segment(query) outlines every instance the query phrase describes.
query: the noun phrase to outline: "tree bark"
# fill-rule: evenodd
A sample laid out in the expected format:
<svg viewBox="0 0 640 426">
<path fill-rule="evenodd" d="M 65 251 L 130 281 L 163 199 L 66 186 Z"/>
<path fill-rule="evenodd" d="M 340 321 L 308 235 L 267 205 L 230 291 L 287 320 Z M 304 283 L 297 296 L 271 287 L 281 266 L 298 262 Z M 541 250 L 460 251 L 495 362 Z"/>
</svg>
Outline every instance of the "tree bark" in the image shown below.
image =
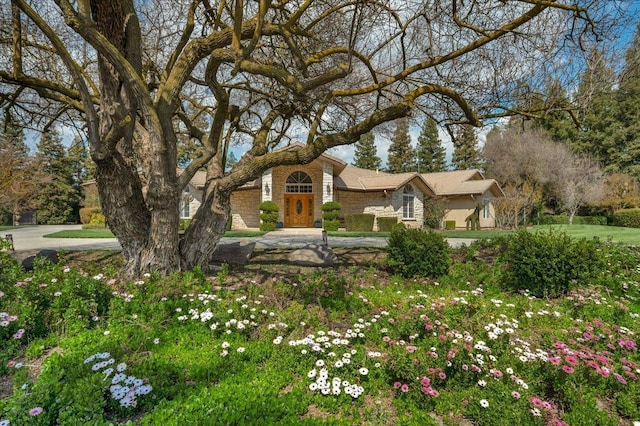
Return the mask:
<svg viewBox="0 0 640 426">
<path fill-rule="evenodd" d="M 231 192 L 219 189 L 214 181 L 207 186 L 203 198 L 203 203 L 197 211 L 185 233 L 180 248 L 183 268 L 189 269 L 198 265 L 206 267 L 209 263 L 216 248 L 225 231 L 226 225 L 231 216 L 230 198 Z"/>
</svg>

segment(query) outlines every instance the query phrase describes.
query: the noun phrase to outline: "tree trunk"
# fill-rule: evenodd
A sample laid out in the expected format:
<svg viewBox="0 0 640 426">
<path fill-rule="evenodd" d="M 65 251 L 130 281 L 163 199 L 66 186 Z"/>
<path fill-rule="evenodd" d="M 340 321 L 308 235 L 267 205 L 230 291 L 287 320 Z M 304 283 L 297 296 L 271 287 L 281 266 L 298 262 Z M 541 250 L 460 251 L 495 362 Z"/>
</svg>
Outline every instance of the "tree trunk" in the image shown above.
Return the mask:
<svg viewBox="0 0 640 426">
<path fill-rule="evenodd" d="M 180 246 L 180 251 L 184 269 L 189 269 L 199 265 L 206 269 L 219 242 L 225 231 L 226 225 L 231 215 L 230 198 L 230 191 L 226 191 L 218 189 L 214 181 L 211 185 L 206 188 L 203 197 L 203 203 L 198 210 L 186 232 Z"/>
</svg>

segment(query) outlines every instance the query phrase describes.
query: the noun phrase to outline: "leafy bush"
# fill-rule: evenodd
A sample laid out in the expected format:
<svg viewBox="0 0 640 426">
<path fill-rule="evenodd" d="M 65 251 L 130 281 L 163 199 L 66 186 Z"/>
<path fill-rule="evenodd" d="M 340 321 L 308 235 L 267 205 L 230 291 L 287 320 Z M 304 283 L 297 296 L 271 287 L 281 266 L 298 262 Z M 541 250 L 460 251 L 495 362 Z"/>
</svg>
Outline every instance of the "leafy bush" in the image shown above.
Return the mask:
<svg viewBox="0 0 640 426">
<path fill-rule="evenodd" d="M 428 228 L 433 229 L 440 229 L 442 225 L 442 220 L 445 215 L 447 211 L 448 204 L 446 198 L 437 198 L 425 197 L 424 204 L 424 214 L 423 225 Z"/>
<path fill-rule="evenodd" d="M 623 209 L 615 211 L 613 215 L 613 225 L 616 226 L 629 227 L 636 228 L 640 228 L 640 209 L 636 208 L 632 209 Z"/>
<path fill-rule="evenodd" d="M 445 222 L 445 230 L 455 230 L 456 226 L 456 221 L 454 220 L 448 220 L 446 221 Z"/>
<path fill-rule="evenodd" d="M 567 293 L 573 286 L 585 284 L 588 278 L 597 271 L 602 264 L 597 251 L 597 243 L 592 240 L 581 239 L 575 240 L 564 233 L 551 230 L 547 233 L 542 232 L 532 233 L 525 230 L 520 230 L 509 239 L 508 247 L 503 256 L 505 266 L 504 273 L 504 283 L 509 289 L 529 291 L 531 295 L 538 297 L 557 297 Z"/>
<path fill-rule="evenodd" d="M 407 228 L 403 226 L 395 226 L 390 235 L 388 243 L 388 265 L 394 272 L 406 277 L 420 276 L 429 277 L 439 277 L 447 274 L 451 263 L 450 248 L 448 244 L 441 235 L 433 232 Z"/>
<path fill-rule="evenodd" d="M 568 224 L 569 222 L 569 215 L 542 215 L 534 219 L 534 222 L 541 225 Z M 604 216 L 574 216 L 573 220 L 573 224 L 580 225 L 578 224 L 595 225 L 607 225 L 607 218 Z"/>
<path fill-rule="evenodd" d="M 323 228 L 328 231 L 337 231 L 339 227 L 340 222 L 339 221 L 341 205 L 339 202 L 332 201 L 323 204 L 321 208 L 323 212 L 322 216 L 323 218 Z"/>
<path fill-rule="evenodd" d="M 373 231 L 373 226 L 375 218 L 375 215 L 369 214 L 354 214 L 345 216 L 345 225 L 346 231 L 358 231 L 369 232 Z"/>
<path fill-rule="evenodd" d="M 262 212 L 260 216 L 261 221 L 259 229 L 262 231 L 272 231 L 276 229 L 276 222 L 278 222 L 279 217 L 278 213 L 279 207 L 277 203 L 273 201 L 264 201 L 259 204 L 259 208 Z"/>
<path fill-rule="evenodd" d="M 397 223 L 397 217 L 393 216 L 395 217 L 378 217 L 377 219 L 377 223 L 378 231 L 381 232 L 391 232 L 393 228 Z"/>
<path fill-rule="evenodd" d="M 83 224 L 100 224 L 105 225 L 105 218 L 100 207 L 87 207 L 85 208 L 81 208 L 79 212 L 80 216 L 80 222 Z"/>
</svg>

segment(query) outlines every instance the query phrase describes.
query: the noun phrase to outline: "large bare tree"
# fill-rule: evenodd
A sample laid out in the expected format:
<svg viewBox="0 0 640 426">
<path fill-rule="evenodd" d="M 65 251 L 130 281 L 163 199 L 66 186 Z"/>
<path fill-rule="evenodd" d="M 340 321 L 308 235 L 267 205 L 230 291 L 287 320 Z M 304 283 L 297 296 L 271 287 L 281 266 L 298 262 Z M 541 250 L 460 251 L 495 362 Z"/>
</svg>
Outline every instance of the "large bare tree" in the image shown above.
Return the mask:
<svg viewBox="0 0 640 426">
<path fill-rule="evenodd" d="M 0 106 L 36 128 L 62 121 L 82 128 L 88 140 L 103 210 L 109 225 L 121 243 L 127 263 L 123 273 L 132 277 L 153 269 L 162 273 L 207 262 L 216 247 L 230 214 L 230 193 L 273 166 L 309 162 L 331 147 L 353 143 L 376 126 L 406 116 L 416 109 L 441 122 L 480 124 L 483 118 L 514 113 L 513 87 L 523 81 L 532 87 L 536 69 L 566 56 L 569 48 L 605 29 L 602 25 L 615 9 L 615 3 L 598 0 L 438 0 L 434 1 L 356 0 L 13 0 L 0 2 Z M 201 206 L 180 243 L 177 237 L 181 192 L 198 169 L 207 168 L 207 181 Z M 192 142 L 194 156 L 181 174 L 176 171 L 179 141 Z M 230 143 L 245 143 L 246 153 L 228 172 L 224 161 Z M 305 148 L 295 152 L 277 150 L 295 131 L 307 134 Z"/>
</svg>

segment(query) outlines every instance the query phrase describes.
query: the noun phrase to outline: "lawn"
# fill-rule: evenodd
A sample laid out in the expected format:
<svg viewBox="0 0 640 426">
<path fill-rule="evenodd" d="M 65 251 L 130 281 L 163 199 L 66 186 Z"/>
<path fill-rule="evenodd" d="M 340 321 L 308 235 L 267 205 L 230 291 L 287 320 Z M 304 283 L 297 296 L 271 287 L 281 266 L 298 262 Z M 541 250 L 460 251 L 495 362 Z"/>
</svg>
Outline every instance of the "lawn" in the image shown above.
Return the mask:
<svg viewBox="0 0 640 426">
<path fill-rule="evenodd" d="M 66 230 L 44 235 L 45 238 L 114 238 L 114 234 L 108 229 L 80 229 L 78 230 Z M 267 232 L 259 231 L 227 231 L 224 236 L 227 237 L 252 237 L 264 235 Z"/>
<path fill-rule="evenodd" d="M 355 257 L 352 249 L 337 253 L 341 261 L 332 270 L 288 265 L 285 253 L 260 252 L 243 268 L 223 268 L 213 277 L 197 271 L 178 273 L 166 278 L 149 275 L 133 282 L 119 280 L 113 254 L 71 253 L 58 266 L 42 265 L 29 274 L 0 252 L 0 384 L 0 424 L 22 425 L 67 424 L 185 425 L 190 424 L 298 424 L 435 425 L 440 424 L 513 425 L 625 425 L 640 420 L 640 359 L 637 336 L 640 331 L 640 253 L 634 249 L 602 245 L 601 252 L 606 268 L 562 297 L 549 299 L 509 290 L 503 285 L 502 264 L 495 262 L 495 248 L 468 248 L 452 253 L 455 260 L 447 274 L 439 279 L 405 278 L 393 275 L 380 257 L 368 252 Z"/>
<path fill-rule="evenodd" d="M 581 238 L 592 239 L 595 237 L 603 241 L 610 241 L 627 244 L 640 244 L 640 228 L 629 228 L 609 226 L 591 225 L 537 225 L 530 228 L 530 230 L 547 232 L 551 230 L 563 232 L 574 238 Z M 514 230 L 492 229 L 485 229 L 474 231 L 468 230 L 441 231 L 436 231 L 447 238 L 467 238 L 474 239 L 493 238 L 507 236 L 513 234 Z M 389 232 L 355 232 L 337 231 L 328 233 L 329 236 L 340 237 L 389 237 Z"/>
</svg>

